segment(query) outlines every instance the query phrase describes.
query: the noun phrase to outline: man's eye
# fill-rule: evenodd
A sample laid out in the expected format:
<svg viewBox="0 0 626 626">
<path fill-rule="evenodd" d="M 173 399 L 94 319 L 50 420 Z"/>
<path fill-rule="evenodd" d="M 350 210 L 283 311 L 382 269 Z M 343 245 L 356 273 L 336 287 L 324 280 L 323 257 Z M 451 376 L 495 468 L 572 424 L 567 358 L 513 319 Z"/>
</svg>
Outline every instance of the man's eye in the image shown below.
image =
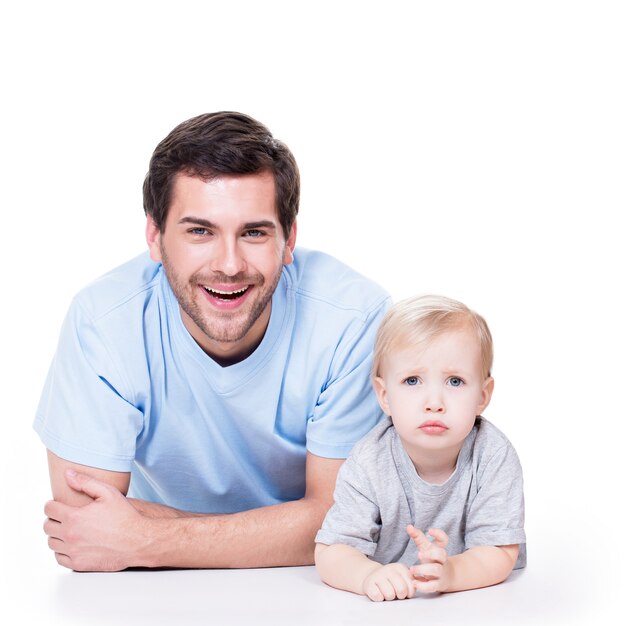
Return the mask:
<svg viewBox="0 0 626 626">
<path fill-rule="evenodd" d="M 264 231 L 259 230 L 255 229 L 245 231 L 245 235 L 250 238 L 259 238 L 265 235 Z"/>
<path fill-rule="evenodd" d="M 404 383 L 410 386 L 414 386 L 419 384 L 419 378 L 414 376 L 412 376 L 405 379 Z"/>
<path fill-rule="evenodd" d="M 189 229 L 189 233 L 193 235 L 202 236 L 206 235 L 210 232 L 205 228 L 201 227 L 197 227 L 195 228 Z"/>
<path fill-rule="evenodd" d="M 465 382 L 460 378 L 456 377 L 452 377 L 448 379 L 448 383 L 452 386 L 454 387 L 458 387 L 462 386 Z"/>
</svg>

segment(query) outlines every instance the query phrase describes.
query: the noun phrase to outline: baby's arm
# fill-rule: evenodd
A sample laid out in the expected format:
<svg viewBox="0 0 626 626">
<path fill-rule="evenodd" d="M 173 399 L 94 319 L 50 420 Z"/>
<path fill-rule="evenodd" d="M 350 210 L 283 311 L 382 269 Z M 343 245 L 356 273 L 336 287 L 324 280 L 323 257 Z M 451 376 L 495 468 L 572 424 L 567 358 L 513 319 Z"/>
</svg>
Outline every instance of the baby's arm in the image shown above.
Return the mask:
<svg viewBox="0 0 626 626">
<path fill-rule="evenodd" d="M 454 592 L 484 587 L 498 584 L 507 578 L 515 565 L 519 551 L 519 545 L 493 546 L 482 546 L 471 548 L 463 553 L 449 557 L 446 550 L 448 539 L 446 533 L 439 529 L 429 529 L 429 533 L 435 540 L 431 544 L 423 533 L 412 526 L 408 526 L 407 531 L 418 547 L 420 564 L 411 567 L 410 572 L 414 576 L 416 589 L 423 592 Z"/>
<path fill-rule="evenodd" d="M 411 598 L 415 593 L 415 583 L 408 568 L 404 565 L 399 563 L 392 563 L 384 566 L 370 559 L 353 547 L 342 544 L 327 545 L 318 543 L 315 550 L 315 562 L 322 581 L 331 586 L 363 595 L 367 595 L 372 601 L 378 601 Z"/>
</svg>

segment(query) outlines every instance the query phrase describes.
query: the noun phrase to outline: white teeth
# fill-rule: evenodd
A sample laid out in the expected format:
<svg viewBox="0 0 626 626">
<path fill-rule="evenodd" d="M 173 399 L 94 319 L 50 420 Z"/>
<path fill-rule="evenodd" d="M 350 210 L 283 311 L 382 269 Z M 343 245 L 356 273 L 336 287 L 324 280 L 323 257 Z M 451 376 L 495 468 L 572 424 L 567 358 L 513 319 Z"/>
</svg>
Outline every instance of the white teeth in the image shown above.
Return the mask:
<svg viewBox="0 0 626 626">
<path fill-rule="evenodd" d="M 204 286 L 204 290 L 221 295 L 231 295 L 240 294 L 244 293 L 247 289 L 247 287 L 245 287 L 239 290 L 231 291 L 223 291 L 216 289 Z"/>
</svg>

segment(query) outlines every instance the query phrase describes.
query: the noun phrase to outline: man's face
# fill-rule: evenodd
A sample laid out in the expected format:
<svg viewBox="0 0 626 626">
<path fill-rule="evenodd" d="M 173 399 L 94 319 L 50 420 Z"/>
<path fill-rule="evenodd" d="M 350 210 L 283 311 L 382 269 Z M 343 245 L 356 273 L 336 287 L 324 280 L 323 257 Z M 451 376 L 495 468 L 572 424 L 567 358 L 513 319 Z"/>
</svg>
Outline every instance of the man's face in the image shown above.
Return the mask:
<svg viewBox="0 0 626 626">
<path fill-rule="evenodd" d="M 382 376 L 376 378 L 374 384 L 381 407 L 386 414 L 390 415 L 405 449 L 419 470 L 420 462 L 426 460 L 432 462 L 434 452 L 444 465 L 453 466 L 464 441 L 474 425 L 475 419 L 488 405 L 493 388 L 493 378 L 485 378 L 482 368 L 480 344 L 475 333 L 464 327 L 450 332 L 446 332 L 430 341 L 427 345 L 393 350 L 383 358 L 381 371 Z"/>
<path fill-rule="evenodd" d="M 286 241 L 276 211 L 274 178 L 269 172 L 254 175 L 226 176 L 209 182 L 180 174 L 175 179 L 171 203 L 163 231 L 159 231 L 150 217 L 146 233 L 152 259 L 162 262 L 169 282 L 181 308 L 181 316 L 188 331 L 206 352 L 220 362 L 234 362 L 248 356 L 260 342 L 269 321 L 272 295 L 280 278 L 283 264 L 291 264 L 296 230 L 294 226 Z"/>
</svg>

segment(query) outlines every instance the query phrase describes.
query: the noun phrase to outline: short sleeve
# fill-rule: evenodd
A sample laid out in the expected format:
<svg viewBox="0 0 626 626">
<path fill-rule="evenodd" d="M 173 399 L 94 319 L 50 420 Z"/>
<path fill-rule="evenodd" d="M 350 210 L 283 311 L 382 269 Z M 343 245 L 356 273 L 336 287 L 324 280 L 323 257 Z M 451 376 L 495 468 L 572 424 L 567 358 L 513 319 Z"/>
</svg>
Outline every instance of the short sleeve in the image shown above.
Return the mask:
<svg viewBox="0 0 626 626">
<path fill-rule="evenodd" d="M 343 458 L 347 457 L 355 443 L 371 430 L 383 417 L 371 385 L 371 373 L 372 355 L 376 332 L 389 304 L 389 300 L 385 297 L 365 319 L 355 320 L 345 332 L 335 352 L 328 383 L 320 394 L 312 416 L 307 423 L 307 449 L 315 455 L 330 458 Z"/>
<path fill-rule="evenodd" d="M 334 496 L 335 502 L 327 514 L 321 528 L 318 532 L 315 541 L 326 545 L 341 544 L 352 546 L 367 556 L 371 556 L 375 553 L 381 527 L 380 511 L 375 501 L 373 489 L 365 474 L 353 458 L 349 457 L 342 466 L 338 474 Z"/>
<path fill-rule="evenodd" d="M 520 544 L 520 555 L 516 567 L 523 567 L 525 563 L 524 503 L 522 470 L 517 454 L 512 446 L 508 443 L 498 449 L 483 468 L 479 468 L 477 493 L 468 508 L 466 521 L 465 544 L 466 548 L 487 545 L 503 545 Z"/>
<path fill-rule="evenodd" d="M 143 413 L 128 400 L 131 392 L 120 367 L 112 357 L 110 344 L 78 303 L 74 301 L 63 324 L 57 350 L 46 380 L 34 423 L 34 428 L 47 448 L 55 454 L 69 461 L 113 471 L 130 471 L 135 454 L 136 439 L 143 426 Z"/>
</svg>

